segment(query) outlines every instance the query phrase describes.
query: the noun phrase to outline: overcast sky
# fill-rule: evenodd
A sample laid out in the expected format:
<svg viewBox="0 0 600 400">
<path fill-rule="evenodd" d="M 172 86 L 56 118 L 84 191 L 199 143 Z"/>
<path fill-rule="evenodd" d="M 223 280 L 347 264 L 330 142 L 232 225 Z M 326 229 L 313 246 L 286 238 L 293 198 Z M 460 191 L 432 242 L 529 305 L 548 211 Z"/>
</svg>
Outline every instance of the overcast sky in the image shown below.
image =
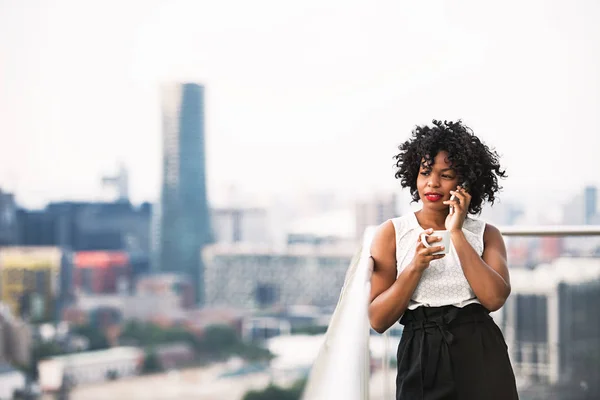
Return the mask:
<svg viewBox="0 0 600 400">
<path fill-rule="evenodd" d="M 16 192 L 19 202 L 33 207 L 58 199 L 97 199 L 104 195 L 99 176 L 114 170 L 119 159 L 130 169 L 132 199 L 137 202 L 157 199 L 160 179 L 160 119 L 157 84 L 162 80 L 189 80 L 206 84 L 208 186 L 213 201 L 222 201 L 229 185 L 251 194 L 295 193 L 326 188 L 351 195 L 396 188 L 392 166 L 397 144 L 406 139 L 414 125 L 437 119 L 463 119 L 481 138 L 500 152 L 510 177 L 505 182 L 505 197 L 544 205 L 563 202 L 587 184 L 600 185 L 600 23 L 600 3 L 595 0 L 565 1 L 545 0 L 492 2 L 472 1 L 241 1 L 81 1 L 0 0 L 0 187 Z"/>
</svg>

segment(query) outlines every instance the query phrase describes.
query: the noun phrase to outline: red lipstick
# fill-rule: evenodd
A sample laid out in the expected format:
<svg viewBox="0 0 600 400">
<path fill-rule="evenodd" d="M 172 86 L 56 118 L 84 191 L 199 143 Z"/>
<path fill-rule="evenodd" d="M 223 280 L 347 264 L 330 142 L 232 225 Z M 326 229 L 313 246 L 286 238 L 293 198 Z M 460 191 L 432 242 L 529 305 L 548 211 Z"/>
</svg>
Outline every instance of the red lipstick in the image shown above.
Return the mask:
<svg viewBox="0 0 600 400">
<path fill-rule="evenodd" d="M 425 193 L 425 197 L 428 201 L 432 202 L 436 202 L 442 199 L 443 197 L 443 195 L 438 193 L 431 192 L 429 193 Z"/>
</svg>

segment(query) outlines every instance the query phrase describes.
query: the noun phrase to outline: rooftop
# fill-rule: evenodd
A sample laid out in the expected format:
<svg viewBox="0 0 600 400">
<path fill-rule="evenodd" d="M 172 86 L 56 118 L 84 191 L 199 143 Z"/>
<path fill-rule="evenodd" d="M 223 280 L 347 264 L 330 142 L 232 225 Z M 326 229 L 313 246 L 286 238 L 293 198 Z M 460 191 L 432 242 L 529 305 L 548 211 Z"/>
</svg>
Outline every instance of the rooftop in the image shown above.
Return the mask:
<svg viewBox="0 0 600 400">
<path fill-rule="evenodd" d="M 143 356 L 144 351 L 136 347 L 116 347 L 111 349 L 76 353 L 66 355 L 51 357 L 42 361 L 61 361 L 67 364 L 94 364 L 112 361 L 121 358 L 133 358 Z"/>
</svg>

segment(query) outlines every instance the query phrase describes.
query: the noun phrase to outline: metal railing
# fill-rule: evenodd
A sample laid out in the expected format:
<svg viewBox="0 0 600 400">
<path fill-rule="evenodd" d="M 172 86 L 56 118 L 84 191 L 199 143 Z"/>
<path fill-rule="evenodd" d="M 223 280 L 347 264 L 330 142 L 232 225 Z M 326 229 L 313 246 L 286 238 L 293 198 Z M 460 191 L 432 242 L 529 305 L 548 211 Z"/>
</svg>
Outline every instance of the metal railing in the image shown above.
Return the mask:
<svg viewBox="0 0 600 400">
<path fill-rule="evenodd" d="M 362 400 L 369 398 L 370 363 L 369 350 L 369 340 L 370 324 L 368 318 L 368 302 L 370 290 L 370 280 L 373 268 L 373 261 L 370 257 L 370 247 L 375 227 L 370 227 L 365 232 L 361 248 L 349 267 L 338 303 L 325 336 L 325 341 L 311 371 L 302 399 L 307 400 L 343 399 Z M 600 225 L 575 226 L 565 225 L 550 225 L 548 226 L 509 226 L 499 228 L 503 236 L 539 237 L 546 236 L 600 236 Z M 385 382 L 389 381 L 389 358 L 384 355 L 382 368 Z M 386 348 L 385 355 L 389 354 Z M 388 390 L 383 391 L 388 394 Z"/>
<path fill-rule="evenodd" d="M 498 227 L 503 236 L 528 236 L 532 237 L 549 236 L 595 236 L 600 235 L 600 225 L 549 225 L 545 226 L 514 226 Z"/>
</svg>

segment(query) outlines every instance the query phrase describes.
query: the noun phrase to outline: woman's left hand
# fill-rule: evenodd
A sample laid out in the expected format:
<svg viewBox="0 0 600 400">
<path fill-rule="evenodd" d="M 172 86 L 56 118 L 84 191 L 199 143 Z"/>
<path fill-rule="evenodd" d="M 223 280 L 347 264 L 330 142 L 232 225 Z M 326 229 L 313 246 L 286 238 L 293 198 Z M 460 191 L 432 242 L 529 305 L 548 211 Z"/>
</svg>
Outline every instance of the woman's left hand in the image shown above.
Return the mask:
<svg viewBox="0 0 600 400">
<path fill-rule="evenodd" d="M 454 207 L 454 213 L 449 213 L 445 221 L 446 230 L 453 231 L 461 230 L 468 211 L 471 199 L 471 195 L 466 190 L 460 186 L 458 186 L 456 191 L 450 191 L 450 194 L 455 196 L 457 200 L 449 200 L 442 203 Z"/>
</svg>

